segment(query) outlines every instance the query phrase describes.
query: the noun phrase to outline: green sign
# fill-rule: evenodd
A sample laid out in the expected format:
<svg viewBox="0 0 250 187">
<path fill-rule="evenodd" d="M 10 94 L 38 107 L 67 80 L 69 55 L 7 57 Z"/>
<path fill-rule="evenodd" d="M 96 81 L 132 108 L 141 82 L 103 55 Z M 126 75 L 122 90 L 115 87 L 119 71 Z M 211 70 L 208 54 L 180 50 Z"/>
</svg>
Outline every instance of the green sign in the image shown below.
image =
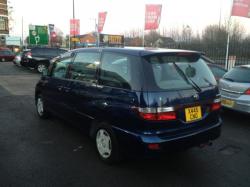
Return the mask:
<svg viewBox="0 0 250 187">
<path fill-rule="evenodd" d="M 48 27 L 46 26 L 40 26 L 34 25 L 30 25 L 29 28 L 29 44 L 34 45 L 48 45 L 49 36 L 48 35 Z"/>
</svg>

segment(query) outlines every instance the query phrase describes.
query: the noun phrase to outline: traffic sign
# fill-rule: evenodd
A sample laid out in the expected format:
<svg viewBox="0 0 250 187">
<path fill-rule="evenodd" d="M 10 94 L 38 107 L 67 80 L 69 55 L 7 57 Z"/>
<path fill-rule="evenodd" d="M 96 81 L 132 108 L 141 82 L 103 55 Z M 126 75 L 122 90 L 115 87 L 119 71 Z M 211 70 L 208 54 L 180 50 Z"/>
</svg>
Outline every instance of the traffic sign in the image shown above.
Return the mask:
<svg viewBox="0 0 250 187">
<path fill-rule="evenodd" d="M 48 45 L 48 37 L 49 39 L 48 32 L 48 27 L 46 26 L 30 25 L 29 28 L 29 44 L 34 45 Z"/>
</svg>

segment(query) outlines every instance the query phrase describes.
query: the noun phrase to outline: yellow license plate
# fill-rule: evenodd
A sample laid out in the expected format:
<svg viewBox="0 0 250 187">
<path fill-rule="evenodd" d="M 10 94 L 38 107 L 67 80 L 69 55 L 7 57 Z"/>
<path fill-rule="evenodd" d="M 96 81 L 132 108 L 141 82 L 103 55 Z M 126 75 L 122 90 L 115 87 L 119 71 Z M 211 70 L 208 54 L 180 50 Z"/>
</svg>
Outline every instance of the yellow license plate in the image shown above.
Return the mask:
<svg viewBox="0 0 250 187">
<path fill-rule="evenodd" d="M 198 120 L 202 118 L 202 116 L 201 107 L 199 106 L 195 106 L 197 107 L 193 107 L 187 108 L 185 110 L 186 122 L 189 122 Z"/>
<path fill-rule="evenodd" d="M 232 107 L 234 106 L 234 101 L 227 99 L 221 99 L 221 103 L 223 106 Z"/>
</svg>

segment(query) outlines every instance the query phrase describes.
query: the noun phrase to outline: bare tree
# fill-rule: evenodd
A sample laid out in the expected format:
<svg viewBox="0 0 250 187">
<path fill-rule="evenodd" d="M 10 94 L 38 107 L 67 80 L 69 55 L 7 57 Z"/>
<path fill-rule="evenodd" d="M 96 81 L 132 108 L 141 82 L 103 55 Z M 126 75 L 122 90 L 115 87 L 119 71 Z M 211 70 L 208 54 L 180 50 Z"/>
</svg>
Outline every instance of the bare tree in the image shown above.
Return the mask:
<svg viewBox="0 0 250 187">
<path fill-rule="evenodd" d="M 157 32 L 158 31 L 152 30 L 150 31 L 149 32 L 149 33 L 145 35 L 145 45 L 149 47 L 153 47 L 155 42 L 162 36 Z"/>
</svg>

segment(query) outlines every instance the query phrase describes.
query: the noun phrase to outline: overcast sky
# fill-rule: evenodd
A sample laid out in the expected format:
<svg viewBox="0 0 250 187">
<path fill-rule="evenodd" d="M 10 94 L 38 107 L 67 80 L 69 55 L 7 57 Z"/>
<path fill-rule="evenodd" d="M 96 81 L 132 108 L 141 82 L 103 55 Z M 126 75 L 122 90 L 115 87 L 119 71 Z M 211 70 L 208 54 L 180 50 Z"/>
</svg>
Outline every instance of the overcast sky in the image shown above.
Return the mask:
<svg viewBox="0 0 250 187">
<path fill-rule="evenodd" d="M 94 19 L 97 19 L 98 12 L 103 11 L 107 11 L 108 13 L 103 33 L 112 34 L 121 34 L 132 29 L 143 28 L 144 24 L 145 4 L 162 4 L 162 17 L 160 25 L 160 28 L 172 29 L 173 28 L 180 28 L 184 25 L 189 25 L 193 30 L 193 32 L 201 31 L 207 24 L 219 23 L 220 15 L 221 10 L 221 19 L 223 23 L 229 17 L 231 4 L 232 0 L 75 0 L 75 17 L 79 19 L 81 23 L 81 35 L 94 30 Z M 28 35 L 28 24 L 41 25 L 55 24 L 55 26 L 62 30 L 64 34 L 69 34 L 69 21 L 72 17 L 72 4 L 73 0 L 9 0 L 10 4 L 13 8 L 13 14 L 14 21 L 12 34 L 21 36 L 21 21 L 23 15 L 24 23 L 24 34 Z M 237 18 L 246 28 L 250 28 L 250 19 L 244 18 Z"/>
</svg>

